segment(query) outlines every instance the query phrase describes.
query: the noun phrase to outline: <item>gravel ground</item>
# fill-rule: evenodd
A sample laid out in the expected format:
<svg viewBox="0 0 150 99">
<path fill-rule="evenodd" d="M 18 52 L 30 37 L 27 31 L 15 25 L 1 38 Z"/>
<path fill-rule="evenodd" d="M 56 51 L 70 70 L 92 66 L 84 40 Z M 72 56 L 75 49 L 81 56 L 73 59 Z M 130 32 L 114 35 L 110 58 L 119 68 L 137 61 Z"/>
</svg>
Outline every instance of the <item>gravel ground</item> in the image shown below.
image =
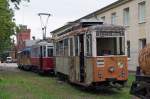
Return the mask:
<svg viewBox="0 0 150 99">
<path fill-rule="evenodd" d="M 21 71 L 17 69 L 17 64 L 15 63 L 0 63 L 0 69 L 1 73 L 3 71 L 7 72 L 5 71 L 12 72 L 19 72 Z"/>
</svg>

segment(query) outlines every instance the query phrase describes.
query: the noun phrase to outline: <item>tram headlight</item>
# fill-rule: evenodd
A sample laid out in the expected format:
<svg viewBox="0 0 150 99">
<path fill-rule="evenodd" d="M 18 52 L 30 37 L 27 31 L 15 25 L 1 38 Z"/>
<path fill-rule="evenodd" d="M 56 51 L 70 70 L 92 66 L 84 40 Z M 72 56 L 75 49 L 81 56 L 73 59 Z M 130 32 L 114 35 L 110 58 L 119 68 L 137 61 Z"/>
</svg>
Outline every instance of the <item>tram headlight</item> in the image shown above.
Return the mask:
<svg viewBox="0 0 150 99">
<path fill-rule="evenodd" d="M 115 68 L 116 67 L 112 66 L 107 70 L 110 70 L 108 71 L 112 73 L 115 72 Z"/>
<path fill-rule="evenodd" d="M 121 68 L 125 67 L 124 66 L 124 63 L 122 62 L 118 62 L 117 65 Z"/>
</svg>

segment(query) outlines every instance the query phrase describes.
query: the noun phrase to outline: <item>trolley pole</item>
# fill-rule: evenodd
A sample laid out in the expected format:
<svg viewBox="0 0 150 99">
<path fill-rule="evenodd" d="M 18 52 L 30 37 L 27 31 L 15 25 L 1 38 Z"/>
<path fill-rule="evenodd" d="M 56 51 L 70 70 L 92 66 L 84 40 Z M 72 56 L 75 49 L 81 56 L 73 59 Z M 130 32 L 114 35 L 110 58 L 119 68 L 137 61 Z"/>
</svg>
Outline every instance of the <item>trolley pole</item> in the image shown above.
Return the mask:
<svg viewBox="0 0 150 99">
<path fill-rule="evenodd" d="M 46 38 L 47 26 L 49 18 L 51 15 L 52 14 L 46 13 L 38 13 L 39 17 L 40 15 L 41 26 L 43 34 L 43 40 L 47 39 Z M 47 16 L 46 22 L 44 23 L 42 19 L 42 16 Z"/>
</svg>

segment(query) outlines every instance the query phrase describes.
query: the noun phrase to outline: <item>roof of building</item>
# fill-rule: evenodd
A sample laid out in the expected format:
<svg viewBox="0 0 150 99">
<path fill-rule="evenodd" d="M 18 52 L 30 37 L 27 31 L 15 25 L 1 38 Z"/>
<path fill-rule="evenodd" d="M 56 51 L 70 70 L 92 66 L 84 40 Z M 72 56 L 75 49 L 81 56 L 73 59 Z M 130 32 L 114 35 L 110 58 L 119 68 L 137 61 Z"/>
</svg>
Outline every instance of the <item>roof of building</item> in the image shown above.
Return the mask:
<svg viewBox="0 0 150 99">
<path fill-rule="evenodd" d="M 124 4 L 130 1 L 133 1 L 131 0 L 119 0 L 111 4 L 96 11 L 87 15 L 80 18 L 76 20 L 61 27 L 52 31 L 51 32 L 51 33 L 55 33 L 70 26 L 73 24 L 71 23 L 77 23 L 81 21 L 83 19 L 87 19 L 93 17 L 91 16 L 95 16 L 101 13 L 103 13 L 109 10 Z"/>
</svg>

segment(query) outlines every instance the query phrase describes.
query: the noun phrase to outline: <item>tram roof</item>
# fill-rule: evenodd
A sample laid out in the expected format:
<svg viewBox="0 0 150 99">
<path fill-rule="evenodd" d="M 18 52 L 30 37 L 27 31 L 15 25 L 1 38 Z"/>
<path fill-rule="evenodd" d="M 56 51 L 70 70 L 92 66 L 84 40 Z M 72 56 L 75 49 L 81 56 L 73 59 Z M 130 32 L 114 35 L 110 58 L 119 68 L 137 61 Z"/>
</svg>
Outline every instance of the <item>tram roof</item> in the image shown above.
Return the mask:
<svg viewBox="0 0 150 99">
<path fill-rule="evenodd" d="M 100 25 L 90 26 L 89 29 L 93 30 L 97 30 L 101 31 L 105 30 L 110 31 L 119 31 L 117 30 L 122 31 L 126 30 L 125 29 L 124 26 L 117 25 L 107 24 L 102 24 L 104 25 Z"/>
<path fill-rule="evenodd" d="M 107 36 L 112 36 L 110 37 L 114 36 L 117 37 L 118 36 L 122 36 L 120 37 L 124 36 L 125 31 L 124 33 L 125 27 L 123 26 L 118 25 L 106 24 L 102 24 L 100 25 L 95 25 L 83 28 L 76 29 L 69 32 L 66 32 L 56 37 L 56 41 L 57 39 L 58 41 L 67 37 L 68 36 L 76 35 L 86 33 L 89 31 L 89 32 L 96 31 L 98 33 L 99 32 L 100 33 L 104 33 L 102 34 L 98 34 L 100 35 L 109 37 Z"/>
<path fill-rule="evenodd" d="M 43 45 L 53 46 L 53 43 L 50 43 L 46 41 L 39 41 L 41 42 L 36 42 L 38 43 L 34 45 L 34 46 L 38 45 L 36 46 Z"/>
</svg>

